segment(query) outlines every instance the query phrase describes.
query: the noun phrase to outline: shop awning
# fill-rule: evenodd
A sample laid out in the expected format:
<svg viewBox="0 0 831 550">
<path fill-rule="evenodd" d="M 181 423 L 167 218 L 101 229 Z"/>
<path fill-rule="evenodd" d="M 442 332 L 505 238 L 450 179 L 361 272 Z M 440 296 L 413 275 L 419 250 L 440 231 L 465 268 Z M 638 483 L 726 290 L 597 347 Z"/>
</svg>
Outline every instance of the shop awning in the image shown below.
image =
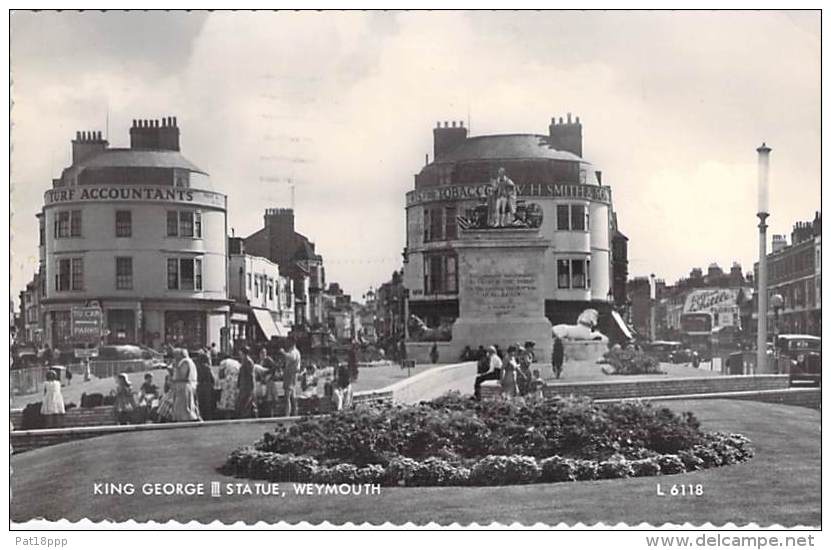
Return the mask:
<svg viewBox="0 0 831 550">
<path fill-rule="evenodd" d="M 272 337 L 279 336 L 285 336 L 276 325 L 269 311 L 262 309 L 252 309 L 251 311 L 255 318 L 260 328 L 269 341 Z"/>
<path fill-rule="evenodd" d="M 634 335 L 620 315 L 617 311 L 612 310 L 611 313 L 615 323 L 626 338 L 630 340 L 634 340 Z"/>
</svg>

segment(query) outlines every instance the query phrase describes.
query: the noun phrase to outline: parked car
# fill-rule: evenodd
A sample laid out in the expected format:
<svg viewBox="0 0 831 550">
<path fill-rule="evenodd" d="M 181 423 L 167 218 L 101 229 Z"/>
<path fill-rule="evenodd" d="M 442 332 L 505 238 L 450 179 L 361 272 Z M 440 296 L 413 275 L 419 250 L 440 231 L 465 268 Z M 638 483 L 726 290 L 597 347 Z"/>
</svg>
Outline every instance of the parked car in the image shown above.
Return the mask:
<svg viewBox="0 0 831 550">
<path fill-rule="evenodd" d="M 787 334 L 776 336 L 775 348 L 778 354 L 778 372 L 789 374 L 791 382 L 798 381 L 810 381 L 819 385 L 821 381 L 821 338 L 816 336 L 800 334 Z"/>
<path fill-rule="evenodd" d="M 672 341 L 654 341 L 645 345 L 646 352 L 661 362 L 674 362 L 672 358 L 674 354 L 681 350 L 682 346 L 682 342 Z"/>
<path fill-rule="evenodd" d="M 693 361 L 693 350 L 689 348 L 685 348 L 676 350 L 672 353 L 670 359 L 672 363 L 676 364 L 685 363 L 689 363 Z"/>
</svg>

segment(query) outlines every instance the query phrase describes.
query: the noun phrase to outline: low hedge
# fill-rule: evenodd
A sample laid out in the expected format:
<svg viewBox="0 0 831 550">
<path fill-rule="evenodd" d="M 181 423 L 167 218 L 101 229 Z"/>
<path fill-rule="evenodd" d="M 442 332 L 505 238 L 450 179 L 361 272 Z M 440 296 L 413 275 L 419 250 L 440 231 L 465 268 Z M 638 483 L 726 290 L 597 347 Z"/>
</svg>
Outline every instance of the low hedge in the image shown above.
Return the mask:
<svg viewBox="0 0 831 550">
<path fill-rule="evenodd" d="M 708 433 L 708 442 L 690 451 L 684 451 L 678 454 L 665 454 L 633 460 L 617 455 L 601 461 L 568 458 L 556 456 L 538 460 L 533 457 L 521 455 L 489 455 L 471 463 L 453 462 L 437 457 L 431 457 L 421 461 L 403 457 L 390 461 L 386 466 L 374 465 L 359 467 L 351 463 L 342 463 L 330 466 L 323 465 L 311 457 L 262 451 L 250 446 L 233 451 L 219 471 L 225 475 L 276 482 L 306 482 L 340 484 L 380 484 L 386 486 L 485 486 L 559 482 L 668 475 L 683 473 L 744 461 L 754 456 L 749 440 L 738 434 Z"/>
<path fill-rule="evenodd" d="M 704 433 L 692 414 L 677 415 L 670 410 L 637 401 L 600 405 L 584 398 L 553 398 L 541 403 L 477 402 L 450 395 L 420 405 L 372 407 L 301 420 L 293 426 L 270 432 L 252 446 L 234 450 L 220 469 L 223 474 L 257 479 L 325 483 L 378 483 L 391 486 L 503 485 L 669 475 L 732 464 L 750 459 L 754 453 L 749 441 L 739 434 Z"/>
</svg>

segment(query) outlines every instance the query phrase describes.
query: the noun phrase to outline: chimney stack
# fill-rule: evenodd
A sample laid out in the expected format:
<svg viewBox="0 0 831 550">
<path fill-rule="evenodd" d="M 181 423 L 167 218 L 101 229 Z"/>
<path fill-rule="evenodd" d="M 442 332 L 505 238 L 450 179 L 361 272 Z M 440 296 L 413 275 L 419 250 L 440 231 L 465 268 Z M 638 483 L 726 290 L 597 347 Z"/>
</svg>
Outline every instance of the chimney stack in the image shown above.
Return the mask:
<svg viewBox="0 0 831 550">
<path fill-rule="evenodd" d="M 102 138 L 102 133 L 99 131 L 77 131 L 75 138 L 72 142 L 72 161 L 73 165 L 78 163 L 89 157 L 101 152 L 107 148 L 108 142 Z"/>
<path fill-rule="evenodd" d="M 179 138 L 180 132 L 176 122 L 176 117 L 166 117 L 160 120 L 134 119 L 133 124 L 130 130 L 131 149 L 148 149 L 180 151 Z"/>
<path fill-rule="evenodd" d="M 434 161 L 440 161 L 442 157 L 456 149 L 460 145 L 467 139 L 468 131 L 461 120 L 457 123 L 454 119 L 451 126 L 444 120 L 443 128 L 438 122 L 436 127 L 433 131 L 434 137 Z"/>
<path fill-rule="evenodd" d="M 572 113 L 567 113 L 565 124 L 560 116 L 558 122 L 553 116 L 549 128 L 550 146 L 558 150 L 570 152 L 582 158 L 582 127 L 579 116 L 572 123 Z"/>
</svg>

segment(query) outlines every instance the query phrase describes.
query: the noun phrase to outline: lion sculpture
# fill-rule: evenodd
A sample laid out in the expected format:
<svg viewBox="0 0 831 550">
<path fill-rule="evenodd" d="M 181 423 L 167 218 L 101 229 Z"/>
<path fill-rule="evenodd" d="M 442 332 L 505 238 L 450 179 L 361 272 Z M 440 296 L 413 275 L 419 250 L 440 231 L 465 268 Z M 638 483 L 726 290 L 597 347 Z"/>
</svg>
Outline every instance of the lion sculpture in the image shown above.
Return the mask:
<svg viewBox="0 0 831 550">
<path fill-rule="evenodd" d="M 595 330 L 598 322 L 599 313 L 594 309 L 586 309 L 578 316 L 576 325 L 559 324 L 552 327 L 553 336 L 563 340 L 584 341 L 595 341 L 608 342 L 607 336 Z"/>
</svg>

